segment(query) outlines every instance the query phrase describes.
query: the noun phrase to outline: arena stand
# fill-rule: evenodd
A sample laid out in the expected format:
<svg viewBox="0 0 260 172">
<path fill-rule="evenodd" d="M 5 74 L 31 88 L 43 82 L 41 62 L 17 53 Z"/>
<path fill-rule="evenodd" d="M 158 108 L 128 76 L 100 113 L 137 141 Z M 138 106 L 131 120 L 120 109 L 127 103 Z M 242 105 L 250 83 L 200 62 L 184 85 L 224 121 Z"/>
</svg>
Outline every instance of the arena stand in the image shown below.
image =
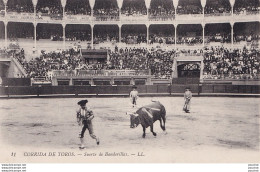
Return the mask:
<svg viewBox="0 0 260 172">
<path fill-rule="evenodd" d="M 62 76 L 66 75 L 64 83 L 71 85 L 78 82 L 86 82 L 76 75 L 85 76 L 103 76 L 104 83 L 98 80 L 87 82 L 91 85 L 100 84 L 110 85 L 117 84 L 130 85 L 136 83 L 130 76 L 138 76 L 140 74 L 131 71 L 146 71 L 141 73 L 148 78 L 141 78 L 136 82 L 142 84 L 175 84 L 173 78 L 182 78 L 180 72 L 185 73 L 186 67 L 190 70 L 198 67 L 202 71 L 199 77 L 201 81 L 212 80 L 216 81 L 237 80 L 259 80 L 259 2 L 252 0 L 248 1 L 242 0 L 214 0 L 181 0 L 177 1 L 167 0 L 125 0 L 121 1 L 113 0 L 85 0 L 65 0 L 40 0 L 36 1 L 24 0 L 17 2 L 13 0 L 4 1 L 0 0 L 0 16 L 0 45 L 8 48 L 3 51 L 13 51 L 12 58 L 15 58 L 26 72 L 28 77 L 50 83 L 52 79 L 52 71 L 62 71 Z M 81 49 L 97 50 L 102 49 L 107 51 L 107 60 L 102 62 L 98 60 L 94 63 L 86 62 L 81 53 Z M 108 73 L 98 71 L 123 71 L 121 75 L 129 75 L 127 81 L 122 80 L 118 81 L 104 76 Z M 75 75 L 74 80 L 70 81 L 69 77 Z M 178 66 L 184 65 L 183 69 Z M 82 73 L 78 71 L 87 71 Z"/>
</svg>

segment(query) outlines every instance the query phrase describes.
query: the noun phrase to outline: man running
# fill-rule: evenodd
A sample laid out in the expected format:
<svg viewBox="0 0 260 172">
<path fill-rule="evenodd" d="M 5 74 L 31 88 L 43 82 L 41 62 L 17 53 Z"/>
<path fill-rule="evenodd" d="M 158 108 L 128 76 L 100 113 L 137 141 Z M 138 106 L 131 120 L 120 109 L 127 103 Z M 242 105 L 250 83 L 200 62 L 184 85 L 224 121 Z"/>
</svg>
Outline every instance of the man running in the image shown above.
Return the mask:
<svg viewBox="0 0 260 172">
<path fill-rule="evenodd" d="M 138 88 L 134 85 L 132 88 L 134 89 L 130 92 L 130 96 L 131 102 L 134 108 L 136 106 L 138 95 L 138 91 L 136 89 Z"/>
<path fill-rule="evenodd" d="M 78 102 L 78 105 L 80 105 L 80 107 L 78 111 L 77 112 L 77 121 L 79 125 L 83 125 L 83 126 L 82 130 L 80 134 L 80 138 L 81 144 L 80 149 L 84 149 L 85 148 L 84 143 L 84 134 L 87 128 L 89 131 L 89 133 L 92 138 L 96 140 L 97 146 L 100 143 L 98 137 L 94 134 L 92 120 L 94 118 L 94 114 L 93 114 L 92 110 L 91 110 L 86 107 L 86 102 L 87 104 L 88 100 L 82 100 Z"/>
</svg>

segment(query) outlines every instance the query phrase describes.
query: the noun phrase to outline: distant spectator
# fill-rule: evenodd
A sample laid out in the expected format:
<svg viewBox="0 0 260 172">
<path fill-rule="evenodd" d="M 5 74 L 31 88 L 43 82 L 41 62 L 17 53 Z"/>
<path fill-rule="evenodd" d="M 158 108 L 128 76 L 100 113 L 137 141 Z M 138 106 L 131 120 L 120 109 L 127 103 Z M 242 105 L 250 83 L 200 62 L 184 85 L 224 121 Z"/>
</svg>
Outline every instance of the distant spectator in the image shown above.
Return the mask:
<svg viewBox="0 0 260 172">
<path fill-rule="evenodd" d="M 165 20 L 170 19 L 174 19 L 175 12 L 172 1 L 170 0 L 152 0 L 151 3 L 151 8 L 149 10 L 150 19 Z"/>
<path fill-rule="evenodd" d="M 233 51 L 223 47 L 219 47 L 215 48 L 211 48 L 204 50 L 206 51 L 204 55 L 204 78 L 209 79 L 223 79 L 227 78 L 232 79 L 256 79 L 258 78 L 258 74 L 260 74 L 259 65 L 259 61 L 260 61 L 259 57 L 260 53 L 259 50 L 254 49 L 250 49 L 250 50 L 245 47 L 242 49 L 237 49 L 233 50 Z"/>
<path fill-rule="evenodd" d="M 73 1 L 67 1 L 66 8 L 65 6 L 65 11 L 67 15 L 91 15 L 91 8 L 88 0 L 87 1 L 83 0 L 75 0 Z"/>
</svg>

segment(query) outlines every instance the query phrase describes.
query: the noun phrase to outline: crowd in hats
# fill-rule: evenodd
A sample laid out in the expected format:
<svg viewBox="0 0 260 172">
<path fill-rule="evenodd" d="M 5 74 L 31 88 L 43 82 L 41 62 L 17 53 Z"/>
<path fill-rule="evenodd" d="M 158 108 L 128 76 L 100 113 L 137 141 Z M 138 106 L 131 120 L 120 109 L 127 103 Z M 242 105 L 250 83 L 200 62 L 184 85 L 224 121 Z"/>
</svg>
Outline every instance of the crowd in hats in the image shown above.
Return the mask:
<svg viewBox="0 0 260 172">
<path fill-rule="evenodd" d="M 250 49 L 247 48 L 230 50 L 226 48 L 222 47 L 216 47 L 214 48 L 213 47 L 206 49 L 206 50 L 204 54 L 204 78 L 213 79 L 223 79 L 227 78 L 232 79 L 257 79 L 259 78 L 260 68 L 259 61 L 260 63 L 260 51 L 254 48 Z"/>
</svg>

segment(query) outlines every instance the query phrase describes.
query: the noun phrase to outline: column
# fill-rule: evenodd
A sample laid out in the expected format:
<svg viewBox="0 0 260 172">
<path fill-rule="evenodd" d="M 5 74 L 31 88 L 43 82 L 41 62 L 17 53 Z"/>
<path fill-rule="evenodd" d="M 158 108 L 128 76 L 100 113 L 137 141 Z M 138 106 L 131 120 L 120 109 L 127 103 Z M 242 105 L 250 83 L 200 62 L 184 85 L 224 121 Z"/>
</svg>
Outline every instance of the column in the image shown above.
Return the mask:
<svg viewBox="0 0 260 172">
<path fill-rule="evenodd" d="M 95 0 L 89 0 L 89 2 L 91 9 L 91 17 L 93 21 L 93 15 L 94 11 L 93 13 L 94 10 Z"/>
<path fill-rule="evenodd" d="M 149 22 L 149 8 L 147 8 L 147 18 Z"/>
<path fill-rule="evenodd" d="M 61 4 L 63 9 L 63 19 L 65 16 L 65 9 L 67 1 L 68 0 L 61 0 Z"/>
<path fill-rule="evenodd" d="M 94 43 L 92 42 L 94 42 L 93 38 L 94 26 L 95 25 L 91 24 L 91 46 L 93 50 L 94 48 Z"/>
<path fill-rule="evenodd" d="M 65 40 L 66 39 L 65 30 L 66 24 L 64 23 L 62 23 L 63 31 L 63 49 L 65 50 L 66 49 Z"/>
<path fill-rule="evenodd" d="M 175 49 L 176 51 L 177 43 L 177 28 L 178 24 L 176 23 L 174 24 L 175 30 Z"/>
<path fill-rule="evenodd" d="M 37 47 L 36 43 L 37 31 L 37 23 L 35 22 L 33 23 L 34 27 L 34 46 L 36 50 L 36 45 Z"/>
<path fill-rule="evenodd" d="M 36 8 L 38 1 L 39 0 L 32 0 L 33 5 L 34 9 L 34 20 L 36 17 L 36 11 L 37 13 Z"/>
<path fill-rule="evenodd" d="M 3 0 L 5 8 L 5 19 L 4 23 L 5 27 L 5 46 L 7 49 L 7 23 L 8 25 L 7 18 L 7 0 Z"/>
<path fill-rule="evenodd" d="M 121 44 L 121 29 L 122 25 L 120 24 L 118 24 L 119 30 L 119 44 Z"/>
<path fill-rule="evenodd" d="M 147 30 L 147 45 L 149 45 L 149 24 L 146 24 Z"/>
<path fill-rule="evenodd" d="M 93 20 L 94 10 L 91 6 L 91 20 Z"/>
<path fill-rule="evenodd" d="M 36 5 L 34 5 L 34 20 L 36 20 Z"/>
<path fill-rule="evenodd" d="M 208 0 L 200 0 L 202 8 L 203 15 L 203 19 L 205 16 L 205 11 L 206 1 Z"/>
<path fill-rule="evenodd" d="M 8 40 L 7 35 L 7 28 L 8 22 L 6 21 L 4 21 L 5 29 L 5 46 L 7 49 L 7 38 Z"/>
<path fill-rule="evenodd" d="M 230 24 L 231 24 L 231 45 L 233 49 L 234 37 L 233 39 L 234 35 L 233 30 L 234 24 L 233 20 Z"/>
<path fill-rule="evenodd" d="M 65 7 L 63 7 L 63 20 L 65 17 Z"/>
<path fill-rule="evenodd" d="M 178 78 L 178 74 L 177 65 L 177 60 L 175 56 L 172 68 L 173 72 L 172 73 L 172 78 Z"/>
<path fill-rule="evenodd" d="M 5 17 L 7 14 L 7 2 L 4 3 L 5 7 Z"/>
<path fill-rule="evenodd" d="M 229 0 L 231 7 L 231 12 L 233 18 L 233 11 L 234 5 L 236 0 Z"/>
<path fill-rule="evenodd" d="M 202 25 L 203 31 L 203 36 L 202 34 L 203 38 L 203 47 L 205 47 L 205 23 L 203 21 Z"/>
<path fill-rule="evenodd" d="M 201 64 L 199 65 L 201 65 L 200 74 L 200 80 L 204 79 L 203 78 L 204 65 L 203 60 L 201 60 Z"/>
</svg>

